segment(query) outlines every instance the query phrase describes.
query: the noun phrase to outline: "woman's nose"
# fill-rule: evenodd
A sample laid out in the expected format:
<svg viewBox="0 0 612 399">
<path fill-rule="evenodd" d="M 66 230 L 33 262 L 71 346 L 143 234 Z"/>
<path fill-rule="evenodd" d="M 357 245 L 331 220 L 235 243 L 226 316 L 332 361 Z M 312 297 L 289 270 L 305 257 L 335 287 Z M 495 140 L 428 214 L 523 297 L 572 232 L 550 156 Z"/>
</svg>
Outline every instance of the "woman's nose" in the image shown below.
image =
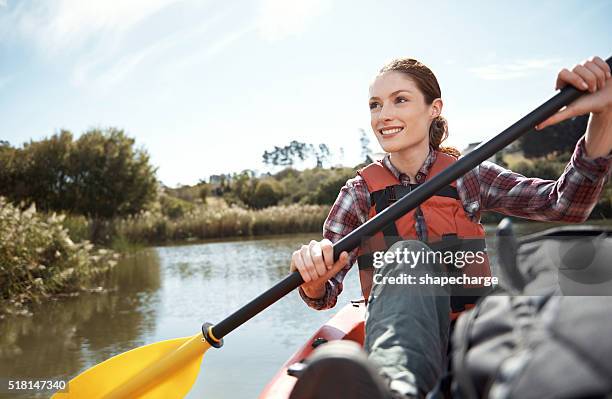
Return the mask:
<svg viewBox="0 0 612 399">
<path fill-rule="evenodd" d="M 389 120 L 393 119 L 393 112 L 392 107 L 388 104 L 383 104 L 380 111 L 379 115 L 379 119 L 382 120 Z"/>
</svg>

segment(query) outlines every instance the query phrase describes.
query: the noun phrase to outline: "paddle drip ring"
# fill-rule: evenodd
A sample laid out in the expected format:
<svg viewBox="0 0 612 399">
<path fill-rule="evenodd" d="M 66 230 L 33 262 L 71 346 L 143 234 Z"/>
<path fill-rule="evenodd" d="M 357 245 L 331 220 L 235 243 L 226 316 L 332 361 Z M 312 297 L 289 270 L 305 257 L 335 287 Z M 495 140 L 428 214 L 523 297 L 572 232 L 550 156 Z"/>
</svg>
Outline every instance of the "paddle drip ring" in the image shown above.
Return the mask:
<svg viewBox="0 0 612 399">
<path fill-rule="evenodd" d="M 212 346 L 216 348 L 220 348 L 223 344 L 223 339 L 217 339 L 214 335 L 212 331 L 213 324 L 207 322 L 202 325 L 202 333 L 204 337 L 205 340 Z"/>
</svg>

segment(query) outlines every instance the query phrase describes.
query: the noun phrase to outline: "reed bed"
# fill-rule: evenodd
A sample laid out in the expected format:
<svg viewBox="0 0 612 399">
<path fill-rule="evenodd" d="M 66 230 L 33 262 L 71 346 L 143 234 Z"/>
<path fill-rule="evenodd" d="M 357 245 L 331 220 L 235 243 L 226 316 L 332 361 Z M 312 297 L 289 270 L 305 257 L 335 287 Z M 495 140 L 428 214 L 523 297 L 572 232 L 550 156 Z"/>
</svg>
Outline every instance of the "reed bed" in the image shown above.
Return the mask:
<svg viewBox="0 0 612 399">
<path fill-rule="evenodd" d="M 311 205 L 276 206 L 258 210 L 250 210 L 234 206 L 223 208 L 210 208 L 200 207 L 177 219 L 170 219 L 159 214 L 147 213 L 134 217 L 122 219 L 115 222 L 114 233 L 117 237 L 121 237 L 130 242 L 144 244 L 153 244 L 218 238 L 311 232 L 320 231 L 329 210 L 327 206 Z"/>
<path fill-rule="evenodd" d="M 41 300 L 57 293 L 74 292 L 87 289 L 94 278 L 115 265 L 119 255 L 108 249 L 98 249 L 87 240 L 76 242 L 70 237 L 68 230 L 63 224 L 65 216 L 56 214 L 46 215 L 36 212 L 34 205 L 23 211 L 0 196 L 0 293 L 2 305 L 0 311 L 28 312 L 22 306 L 27 303 Z"/>
</svg>

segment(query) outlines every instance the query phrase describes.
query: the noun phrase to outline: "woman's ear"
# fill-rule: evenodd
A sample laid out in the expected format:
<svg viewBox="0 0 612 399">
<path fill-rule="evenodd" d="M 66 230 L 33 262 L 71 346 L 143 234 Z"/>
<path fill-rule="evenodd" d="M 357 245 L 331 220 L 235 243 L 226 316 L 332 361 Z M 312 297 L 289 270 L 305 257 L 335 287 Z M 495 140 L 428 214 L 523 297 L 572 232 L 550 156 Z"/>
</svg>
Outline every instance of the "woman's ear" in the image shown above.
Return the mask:
<svg viewBox="0 0 612 399">
<path fill-rule="evenodd" d="M 439 97 L 432 102 L 431 109 L 431 118 L 435 118 L 441 115 L 442 110 L 443 106 L 443 102 Z"/>
</svg>

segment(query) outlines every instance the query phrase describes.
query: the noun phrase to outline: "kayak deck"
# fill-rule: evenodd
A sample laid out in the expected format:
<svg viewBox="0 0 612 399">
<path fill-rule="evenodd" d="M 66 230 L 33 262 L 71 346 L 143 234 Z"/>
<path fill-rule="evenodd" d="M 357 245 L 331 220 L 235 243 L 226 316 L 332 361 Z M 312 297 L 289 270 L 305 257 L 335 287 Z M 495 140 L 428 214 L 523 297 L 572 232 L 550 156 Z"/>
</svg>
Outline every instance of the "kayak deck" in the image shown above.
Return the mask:
<svg viewBox="0 0 612 399">
<path fill-rule="evenodd" d="M 364 328 L 365 306 L 363 300 L 350 303 L 343 308 L 336 314 L 325 324 L 314 333 L 285 363 L 263 390 L 259 397 L 261 399 L 275 399 L 288 398 L 291 391 L 297 379 L 293 376 L 288 375 L 287 371 L 288 367 L 307 358 L 314 349 L 312 344 L 317 340 L 324 339 L 328 341 L 341 339 L 354 341 L 362 345 L 364 344 L 365 332 Z"/>
</svg>

